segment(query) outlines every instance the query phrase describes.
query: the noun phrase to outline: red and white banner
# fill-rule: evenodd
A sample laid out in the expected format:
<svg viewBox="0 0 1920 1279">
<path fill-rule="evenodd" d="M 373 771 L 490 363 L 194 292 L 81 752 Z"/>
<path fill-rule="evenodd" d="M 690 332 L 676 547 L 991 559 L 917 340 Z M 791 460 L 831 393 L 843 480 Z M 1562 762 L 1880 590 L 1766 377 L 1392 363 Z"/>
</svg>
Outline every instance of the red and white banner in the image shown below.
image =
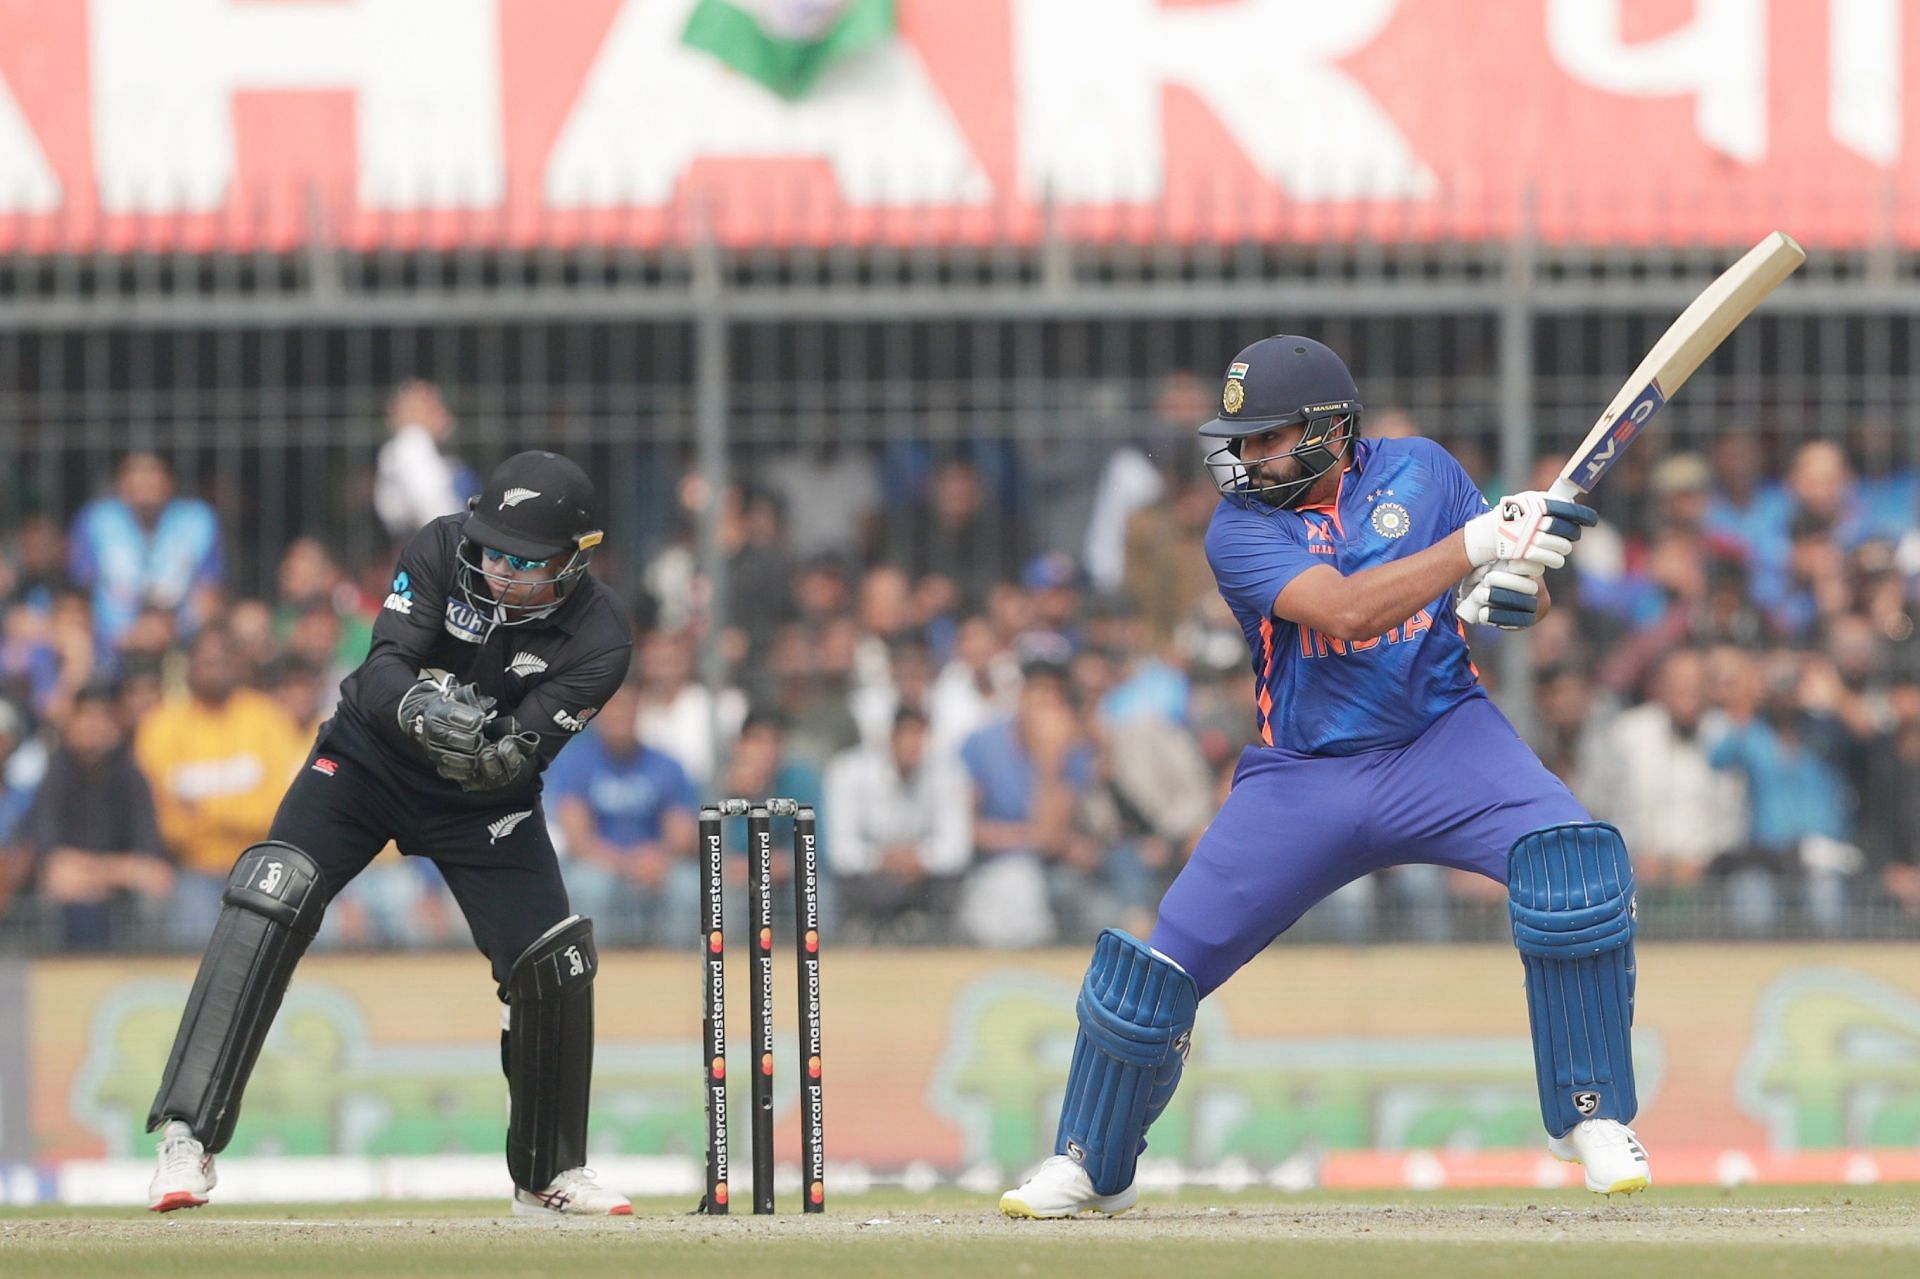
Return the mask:
<svg viewBox="0 0 1920 1279">
<path fill-rule="evenodd" d="M 1103 240 L 1486 239 L 1532 224 L 1550 240 L 1616 243 L 1745 241 L 1778 226 L 1811 243 L 1920 242 L 1920 5 L 1886 0 L 899 0 L 900 38 L 831 68 L 812 94 L 791 104 L 679 41 L 691 0 L 0 0 L 0 249 L 281 246 L 317 235 L 349 244 L 662 243 L 709 233 L 735 243 L 1030 241 L 1050 232 Z"/>
</svg>

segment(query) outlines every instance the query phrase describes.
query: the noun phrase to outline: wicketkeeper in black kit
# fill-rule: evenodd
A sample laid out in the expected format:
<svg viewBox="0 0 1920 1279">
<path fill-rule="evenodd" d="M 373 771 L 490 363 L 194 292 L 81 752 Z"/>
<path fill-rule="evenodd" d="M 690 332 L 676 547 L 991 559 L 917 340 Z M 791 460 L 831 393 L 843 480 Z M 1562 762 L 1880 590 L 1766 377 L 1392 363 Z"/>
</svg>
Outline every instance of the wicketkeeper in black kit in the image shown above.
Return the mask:
<svg viewBox="0 0 1920 1279">
<path fill-rule="evenodd" d="M 343 682 L 340 706 L 282 801 L 266 841 L 244 850 L 230 874 L 223 909 L 202 961 L 147 1126 L 163 1130 L 150 1196 L 154 1211 L 202 1205 L 215 1183 L 214 1158 L 235 1132 L 243 1090 L 297 962 L 316 933 L 327 904 L 391 839 L 404 854 L 430 856 L 439 867 L 493 972 L 504 1005 L 502 1053 L 511 1104 L 505 1149 L 516 1213 L 631 1214 L 628 1199 L 596 1184 L 585 1166 L 592 1047 L 592 986 L 598 963 L 589 920 L 571 913 L 539 801 L 543 769 L 626 678 L 632 638 L 616 596 L 585 571 L 602 536 L 593 486 L 579 466 L 551 452 L 526 452 L 501 463 L 467 513 L 437 518 L 407 543 L 377 622 L 370 656 Z"/>
</svg>

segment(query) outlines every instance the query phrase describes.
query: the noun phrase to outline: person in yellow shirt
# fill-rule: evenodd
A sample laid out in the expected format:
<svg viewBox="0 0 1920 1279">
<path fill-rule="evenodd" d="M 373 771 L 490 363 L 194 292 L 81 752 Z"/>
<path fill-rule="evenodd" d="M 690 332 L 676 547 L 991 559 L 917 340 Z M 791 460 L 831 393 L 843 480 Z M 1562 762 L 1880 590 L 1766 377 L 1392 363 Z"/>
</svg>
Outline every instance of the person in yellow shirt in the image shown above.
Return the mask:
<svg viewBox="0 0 1920 1279">
<path fill-rule="evenodd" d="M 169 920 L 171 936 L 178 944 L 197 947 L 205 943 L 217 919 L 235 847 L 244 847 L 265 838 L 285 788 L 304 760 L 307 746 L 300 729 L 271 696 L 240 686 L 241 664 L 230 638 L 221 628 L 203 628 L 190 647 L 185 691 L 169 696 L 143 718 L 135 732 L 134 757 L 153 790 L 160 833 L 179 869 Z"/>
</svg>

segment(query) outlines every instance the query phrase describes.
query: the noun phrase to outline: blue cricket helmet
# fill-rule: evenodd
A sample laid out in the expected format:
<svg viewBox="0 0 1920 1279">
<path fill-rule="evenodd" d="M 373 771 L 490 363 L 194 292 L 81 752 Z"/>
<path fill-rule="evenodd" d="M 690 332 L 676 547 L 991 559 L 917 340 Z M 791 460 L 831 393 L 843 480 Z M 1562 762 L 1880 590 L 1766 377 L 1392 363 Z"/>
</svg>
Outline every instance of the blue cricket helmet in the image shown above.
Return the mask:
<svg viewBox="0 0 1920 1279">
<path fill-rule="evenodd" d="M 1238 352 L 1223 378 L 1220 415 L 1199 428 L 1198 435 L 1227 441 L 1206 455 L 1223 495 L 1254 499 L 1268 506 L 1289 509 L 1303 499 L 1316 481 L 1341 461 L 1357 435 L 1362 407 L 1354 380 L 1340 356 L 1320 342 L 1298 335 L 1277 335 L 1259 340 Z M 1240 443 L 1246 436 L 1304 423 L 1301 440 L 1284 453 L 1252 460 L 1240 456 Z M 1249 467 L 1290 455 L 1300 460 L 1302 476 L 1277 484 L 1255 484 Z"/>
</svg>

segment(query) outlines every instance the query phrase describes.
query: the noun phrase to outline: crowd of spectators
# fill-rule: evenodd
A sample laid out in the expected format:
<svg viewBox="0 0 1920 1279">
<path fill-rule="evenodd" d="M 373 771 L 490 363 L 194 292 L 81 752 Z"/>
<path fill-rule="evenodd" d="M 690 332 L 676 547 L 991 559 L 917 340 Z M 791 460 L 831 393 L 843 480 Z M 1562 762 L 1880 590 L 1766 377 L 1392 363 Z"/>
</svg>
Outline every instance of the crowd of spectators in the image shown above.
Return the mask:
<svg viewBox="0 0 1920 1279">
<path fill-rule="evenodd" d="M 631 680 L 549 771 L 544 808 L 574 901 L 612 942 L 676 945 L 692 934 L 697 908 L 694 811 L 708 797 L 782 795 L 819 805 L 829 918 L 842 942 L 1027 946 L 1084 939 L 1108 923 L 1141 931 L 1223 795 L 1253 726 L 1246 648 L 1207 571 L 1202 541 L 1217 496 L 1187 431 L 1208 409 L 1200 384 L 1174 376 L 1135 437 L 1048 444 L 826 444 L 760 457 L 718 498 L 727 605 L 716 628 L 695 547 L 708 484 L 689 471 L 650 540 L 612 526 L 603 569 L 632 603 L 637 648 Z M 1912 619 L 1920 480 L 1894 460 L 1890 430 L 1794 443 L 1729 428 L 1703 453 L 1642 448 L 1610 477 L 1602 522 L 1552 584 L 1555 608 L 1527 637 L 1535 679 L 1532 744 L 1596 815 L 1621 826 L 1633 851 L 1643 904 L 1738 935 L 1845 931 L 1872 917 L 1920 923 L 1920 662 Z M 280 548 L 273 589 L 256 598 L 229 583 L 219 523 L 154 454 L 120 457 L 107 490 L 70 510 L 27 513 L 0 534 L 0 938 L 51 949 L 202 944 L 233 856 L 261 836 L 347 673 L 365 654 L 391 561 L 346 565 L 313 536 Z M 390 443 L 368 462 L 377 517 L 396 543 L 436 513 L 458 509 L 479 481 L 456 456 L 452 415 L 433 386 L 412 381 L 394 394 Z M 1308 922 L 1335 937 L 1448 937 L 1501 891 L 1469 876 L 1416 865 L 1348 886 Z M 465 933 L 430 862 L 388 852 L 335 903 L 322 944 L 457 945 Z M 1502 633 L 1473 636 L 1479 668 L 1497 696 Z M 729 676 L 721 688 L 700 683 L 701 657 L 717 651 Z M 1373 417 L 1375 435 L 1419 430 L 1404 412 Z M 1284 855 L 1287 814 L 1274 814 L 1275 855 Z M 1475 447 L 1457 450 L 1491 492 Z"/>
</svg>

